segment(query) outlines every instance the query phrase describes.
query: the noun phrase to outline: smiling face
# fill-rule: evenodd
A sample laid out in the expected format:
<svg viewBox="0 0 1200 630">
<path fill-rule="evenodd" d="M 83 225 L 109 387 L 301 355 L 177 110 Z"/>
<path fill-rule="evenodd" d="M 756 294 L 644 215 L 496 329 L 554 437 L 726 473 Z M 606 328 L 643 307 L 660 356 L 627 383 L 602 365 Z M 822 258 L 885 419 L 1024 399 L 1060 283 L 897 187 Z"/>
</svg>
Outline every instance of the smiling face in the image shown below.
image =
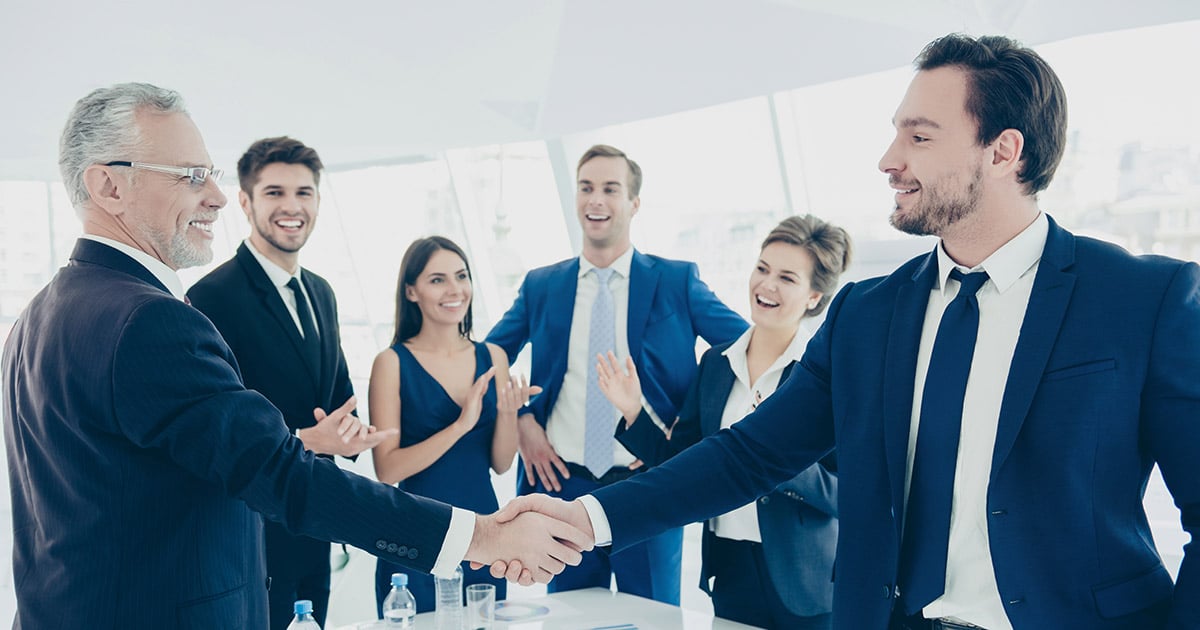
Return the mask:
<svg viewBox="0 0 1200 630">
<path fill-rule="evenodd" d="M 587 245 L 599 249 L 615 249 L 624 250 L 630 241 L 630 227 L 632 218 L 636 214 L 640 204 L 638 196 L 631 197 L 629 186 L 629 168 L 625 158 L 604 156 L 590 159 L 579 167 L 577 175 L 577 213 Z"/>
<path fill-rule="evenodd" d="M 810 308 L 815 307 L 823 295 L 811 286 L 814 264 L 812 255 L 801 246 L 783 242 L 772 242 L 763 248 L 749 282 L 749 293 L 751 308 L 751 318 L 755 325 L 762 328 L 774 328 L 795 330 Z"/>
<path fill-rule="evenodd" d="M 917 73 L 894 117 L 896 137 L 880 160 L 879 169 L 889 176 L 889 185 L 896 190 L 895 207 L 889 221 L 899 230 L 913 234 L 942 236 L 947 229 L 979 210 L 984 185 L 983 166 L 987 148 L 977 143 L 977 126 L 966 110 L 967 74 L 953 65 Z"/>
<path fill-rule="evenodd" d="M 206 264 L 212 260 L 212 226 L 227 200 L 211 177 L 199 184 L 192 183 L 189 177 L 144 170 L 123 169 L 130 184 L 113 219 L 122 225 L 118 229 L 127 234 L 135 246 L 160 260 L 174 270 Z M 163 165 L 212 168 L 212 164 L 199 131 L 188 115 L 181 113 L 161 113 L 142 111 L 135 116 L 144 141 L 131 161 Z"/>
<path fill-rule="evenodd" d="M 472 297 L 472 284 L 466 262 L 455 252 L 444 249 L 439 249 L 433 253 L 413 284 L 405 285 L 405 296 L 408 301 L 416 304 L 420 311 L 424 322 L 458 326 L 467 317 Z"/>
<path fill-rule="evenodd" d="M 277 263 L 282 260 L 291 264 L 280 264 L 287 270 L 294 271 L 296 255 L 305 244 L 314 229 L 319 209 L 319 195 L 313 171 L 305 165 L 276 162 L 263 167 L 250 195 L 243 191 L 239 191 L 239 200 L 252 229 L 250 239 L 256 249 Z"/>
</svg>

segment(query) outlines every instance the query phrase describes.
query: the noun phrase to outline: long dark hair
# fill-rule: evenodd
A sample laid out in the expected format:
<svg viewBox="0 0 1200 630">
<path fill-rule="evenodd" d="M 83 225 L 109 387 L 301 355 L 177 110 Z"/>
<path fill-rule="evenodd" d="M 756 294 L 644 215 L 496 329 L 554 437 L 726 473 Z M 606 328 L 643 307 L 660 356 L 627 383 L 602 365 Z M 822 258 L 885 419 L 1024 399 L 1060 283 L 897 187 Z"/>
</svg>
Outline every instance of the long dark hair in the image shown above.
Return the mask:
<svg viewBox="0 0 1200 630">
<path fill-rule="evenodd" d="M 415 240 L 408 248 L 403 257 L 397 282 L 395 328 L 391 344 L 395 345 L 403 342 L 418 334 L 423 324 L 423 317 L 418 305 L 406 298 L 406 287 L 415 285 L 418 278 L 425 269 L 432 255 L 439 250 L 445 250 L 455 253 L 463 260 L 469 280 L 472 275 L 467 257 L 461 248 L 451 240 L 441 236 L 430 236 Z M 466 316 L 459 325 L 459 334 L 464 337 L 470 339 L 473 325 L 473 296 L 468 305 Z"/>
</svg>

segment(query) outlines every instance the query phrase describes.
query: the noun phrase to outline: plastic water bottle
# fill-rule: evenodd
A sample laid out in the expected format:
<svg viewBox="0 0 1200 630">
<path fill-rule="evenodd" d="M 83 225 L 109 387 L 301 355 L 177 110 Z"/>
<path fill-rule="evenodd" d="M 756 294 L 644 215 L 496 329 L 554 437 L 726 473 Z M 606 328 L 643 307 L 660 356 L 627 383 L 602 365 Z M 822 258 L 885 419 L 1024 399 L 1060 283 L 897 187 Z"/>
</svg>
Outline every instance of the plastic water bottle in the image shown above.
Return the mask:
<svg viewBox="0 0 1200 630">
<path fill-rule="evenodd" d="M 463 574 L 461 566 L 456 566 L 452 577 L 448 578 L 435 577 L 436 602 L 435 615 L 435 629 L 440 630 L 461 630 L 464 622 L 463 594 Z"/>
<path fill-rule="evenodd" d="M 407 588 L 408 576 L 402 573 L 393 573 L 391 577 L 392 589 L 383 602 L 382 609 L 384 621 L 387 628 L 413 628 L 416 609 L 415 599 Z"/>
<path fill-rule="evenodd" d="M 321 630 L 320 626 L 315 620 L 312 615 L 313 606 L 311 600 L 299 600 L 294 603 L 295 617 L 286 630 Z"/>
</svg>

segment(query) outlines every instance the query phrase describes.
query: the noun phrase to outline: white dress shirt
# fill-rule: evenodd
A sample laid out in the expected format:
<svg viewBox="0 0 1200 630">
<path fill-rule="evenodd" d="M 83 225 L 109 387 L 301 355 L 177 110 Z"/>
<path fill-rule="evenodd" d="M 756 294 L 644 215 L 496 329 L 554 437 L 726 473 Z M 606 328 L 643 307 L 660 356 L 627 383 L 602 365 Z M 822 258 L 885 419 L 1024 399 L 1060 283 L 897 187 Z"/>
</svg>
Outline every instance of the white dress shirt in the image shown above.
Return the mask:
<svg viewBox="0 0 1200 630">
<path fill-rule="evenodd" d="M 926 618 L 949 617 L 994 630 L 1011 630 L 996 584 L 989 547 L 986 506 L 988 484 L 1002 398 L 1038 266 L 1048 234 L 1048 219 L 1041 213 L 1033 223 L 971 271 L 984 269 L 990 277 L 977 294 L 980 310 L 979 330 L 964 399 L 962 426 L 955 475 L 944 594 L 922 610 Z M 948 282 L 950 271 L 957 266 L 938 244 L 937 251 L 939 282 L 930 293 L 921 338 L 915 378 L 906 475 L 906 500 L 918 432 L 920 406 L 932 348 L 943 311 L 957 294 L 958 282 Z M 611 528 L 601 504 L 590 494 L 579 498 L 591 520 L 597 545 L 611 544 Z"/>
<path fill-rule="evenodd" d="M 442 577 L 449 577 L 465 556 L 473 535 L 475 516 L 474 512 L 453 507 L 450 523 L 440 551 L 431 572 Z M 90 234 L 85 234 L 81 237 L 107 245 L 129 256 L 148 270 L 165 286 L 176 299 L 183 300 L 185 293 L 177 273 L 164 263 L 143 251 L 114 240 Z M 293 299 L 290 308 L 298 325 L 299 321 L 294 311 L 295 303 Z M 250 251 L 255 253 L 261 263 L 264 259 L 258 257 L 256 250 L 250 245 Z M 269 267 L 264 264 L 264 270 L 271 274 Z M 288 294 L 292 293 L 290 289 L 284 286 Z M 276 266 L 276 270 L 283 271 Z M 285 304 L 289 303 L 285 297 Z"/>
<path fill-rule="evenodd" d="M 276 287 L 302 338 L 304 337 L 303 327 L 298 314 L 295 294 L 287 283 L 295 277 L 299 285 L 314 319 L 313 325 L 320 335 L 319 326 L 315 318 L 315 311 L 310 297 L 301 278 L 302 269 L 298 265 L 295 273 L 288 272 L 257 250 L 250 239 L 246 239 L 244 243 L 253 256 L 259 263 L 270 280 Z"/>
<path fill-rule="evenodd" d="M 722 353 L 727 359 L 735 378 L 724 408 L 721 421 L 721 429 L 728 428 L 750 413 L 765 399 L 776 391 L 785 366 L 801 359 L 812 333 L 801 325 L 786 349 L 754 383 L 750 382 L 747 351 L 754 328 L 747 330 Z M 715 535 L 728 539 L 762 542 L 755 501 L 712 519 L 708 524 Z"/>
<path fill-rule="evenodd" d="M 970 271 L 954 263 L 939 244 L 937 252 L 939 282 L 930 293 L 918 354 L 907 457 L 906 500 L 916 446 L 924 386 L 938 326 L 944 310 L 957 294 L 959 283 L 948 279 L 954 267 L 964 272 L 984 270 L 990 278 L 977 293 L 980 311 L 979 330 L 966 388 L 953 493 L 944 594 L 923 609 L 926 618 L 950 617 L 994 630 L 1011 630 L 996 584 L 989 544 L 986 506 L 989 477 L 1001 405 L 1011 363 L 1048 232 L 1048 221 L 1042 213 L 1031 225 Z"/>
<path fill-rule="evenodd" d="M 592 308 L 599 289 L 598 275 L 591 272 L 597 267 L 581 255 L 568 346 L 567 366 L 560 392 L 547 420 L 546 429 L 547 438 L 561 459 L 580 465 L 584 463 L 587 383 L 588 373 L 595 369 L 596 357 L 589 354 L 589 336 Z M 627 330 L 629 297 L 629 278 L 634 248 L 630 247 L 608 267 L 614 271 L 609 281 L 609 287 L 613 298 L 616 346 L 613 350 L 622 367 L 629 354 Z M 624 467 L 633 463 L 637 458 L 613 438 L 613 467 Z M 643 405 L 650 416 L 660 427 L 664 426 L 643 398 Z M 619 411 L 613 408 L 613 433 L 621 416 Z"/>
</svg>

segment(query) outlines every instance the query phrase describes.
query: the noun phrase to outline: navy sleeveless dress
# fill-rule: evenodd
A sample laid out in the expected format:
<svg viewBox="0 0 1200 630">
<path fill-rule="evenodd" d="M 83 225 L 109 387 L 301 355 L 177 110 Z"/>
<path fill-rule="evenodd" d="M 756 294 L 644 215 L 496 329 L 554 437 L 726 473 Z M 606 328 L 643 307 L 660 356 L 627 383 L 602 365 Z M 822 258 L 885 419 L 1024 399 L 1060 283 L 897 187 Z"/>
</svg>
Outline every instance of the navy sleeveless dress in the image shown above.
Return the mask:
<svg viewBox="0 0 1200 630">
<path fill-rule="evenodd" d="M 410 493 L 434 499 L 482 514 L 494 513 L 499 507 L 490 476 L 492 442 L 496 423 L 496 390 L 494 379 L 483 398 L 480 416 L 476 425 L 428 468 L 400 482 L 398 487 Z M 462 410 L 435 378 L 429 374 L 407 347 L 402 343 L 391 347 L 399 356 L 400 372 L 401 427 L 400 446 L 407 447 L 421 442 L 447 427 L 458 418 Z M 391 588 L 390 577 L 393 572 L 409 573 L 409 588 L 416 600 L 418 613 L 434 610 L 435 596 L 432 576 L 416 572 L 378 558 L 376 576 L 377 613 Z M 463 562 L 464 584 L 487 583 L 496 585 L 496 600 L 504 599 L 507 581 L 490 577 L 487 567 L 474 572 Z M 475 342 L 475 379 L 492 367 L 491 355 L 485 343 Z"/>
</svg>

